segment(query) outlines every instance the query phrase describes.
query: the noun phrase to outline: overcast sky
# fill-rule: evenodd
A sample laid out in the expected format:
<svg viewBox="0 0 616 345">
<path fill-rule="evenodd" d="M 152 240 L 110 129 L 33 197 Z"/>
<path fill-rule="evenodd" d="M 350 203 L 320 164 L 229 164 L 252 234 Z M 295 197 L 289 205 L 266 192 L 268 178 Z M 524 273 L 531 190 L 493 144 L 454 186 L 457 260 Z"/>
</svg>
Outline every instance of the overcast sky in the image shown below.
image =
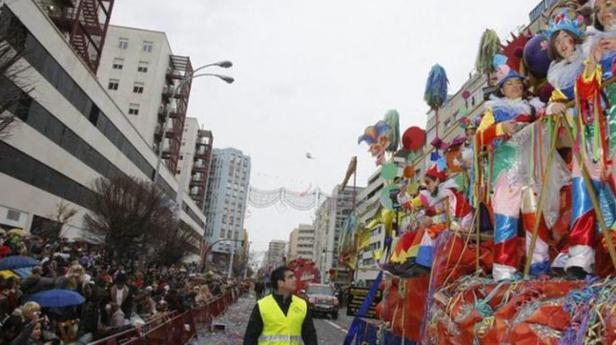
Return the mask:
<svg viewBox="0 0 616 345">
<path fill-rule="evenodd" d="M 233 68 L 221 71 L 234 77 L 236 82 L 230 85 L 212 78 L 200 78 L 193 83 L 188 116 L 197 117 L 202 125 L 214 132 L 214 147 L 236 147 L 252 157 L 251 185 L 263 189 L 283 187 L 299 191 L 318 186 L 329 193 L 341 181 L 351 156 L 358 155 L 358 185 L 364 185 L 375 168 L 365 146 L 358 146 L 356 140 L 365 127 L 381 119 L 388 109 L 397 109 L 401 115 L 401 131 L 412 125 L 425 126 L 427 107 L 423 101 L 423 90 L 430 67 L 436 63 L 443 65 L 449 76 L 451 93 L 458 89 L 472 71 L 481 34 L 485 28 L 495 28 L 502 40 L 519 27 L 528 23 L 528 14 L 540 0 L 419 1 L 399 0 L 189 0 L 171 1 L 149 0 L 121 0 L 115 2 L 111 24 L 165 31 L 175 54 L 190 56 L 194 67 L 229 58 L 234 64 Z M 249 208 L 245 224 L 255 250 L 264 250 L 271 239 L 288 240 L 288 234 L 299 223 L 311 223 L 315 212 L 299 212 L 285 207 L 277 206 L 269 209 Z M 305 155 L 308 151 L 316 158 L 310 161 Z"/>
</svg>

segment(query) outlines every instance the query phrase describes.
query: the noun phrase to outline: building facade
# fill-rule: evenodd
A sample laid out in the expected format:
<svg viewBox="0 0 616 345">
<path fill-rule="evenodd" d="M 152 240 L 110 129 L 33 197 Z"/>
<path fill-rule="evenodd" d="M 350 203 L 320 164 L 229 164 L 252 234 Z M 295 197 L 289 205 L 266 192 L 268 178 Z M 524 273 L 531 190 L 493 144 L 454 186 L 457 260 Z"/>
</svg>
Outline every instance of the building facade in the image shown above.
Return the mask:
<svg viewBox="0 0 616 345">
<path fill-rule="evenodd" d="M 268 272 L 286 263 L 287 247 L 287 242 L 280 240 L 272 240 L 269 244 L 265 259 L 265 267 Z"/>
<path fill-rule="evenodd" d="M 194 159 L 194 163 L 192 171 L 192 178 L 189 185 L 191 198 L 196 202 L 198 206 L 205 214 L 207 189 L 208 189 L 212 158 L 213 142 L 213 135 L 211 131 L 202 129 L 197 130 L 197 136 Z"/>
<path fill-rule="evenodd" d="M 348 186 L 341 192 L 337 185 L 332 192 L 332 196 L 327 198 L 318 208 L 315 220 L 315 243 L 314 256 L 317 261 L 317 265 L 325 282 L 329 282 L 329 275 L 324 272 L 334 272 L 335 280 L 340 282 L 350 280 L 349 272 L 346 268 L 339 265 L 338 254 L 339 242 L 344 222 L 352 212 L 357 203 L 358 196 L 364 188 Z"/>
<path fill-rule="evenodd" d="M 298 258 L 302 258 L 310 260 L 314 260 L 315 229 L 313 225 L 301 224 L 291 232 L 289 237 L 288 260 L 292 260 Z"/>
<path fill-rule="evenodd" d="M 382 194 L 382 190 L 385 181 L 381 176 L 381 168 L 379 167 L 368 179 L 367 187 L 359 193 L 358 200 L 357 214 L 359 226 L 365 226 L 370 223 L 373 218 L 378 215 L 381 205 L 380 199 Z M 373 256 L 374 250 L 381 249 L 384 247 L 385 233 L 381 224 L 377 224 L 375 228 L 370 229 L 371 233 L 370 242 L 368 247 L 358 253 L 357 268 L 355 275 L 354 280 L 369 282 L 375 279 L 378 273 L 377 264 Z"/>
<path fill-rule="evenodd" d="M 32 0 L 8 2 L 0 13 L 0 32 L 21 38 L 12 42 L 17 49 L 25 47 L 26 53 L 20 64 L 24 69 L 19 78 L 22 82 L 16 82 L 5 77 L 0 78 L 0 89 L 7 92 L 16 92 L 19 102 L 9 110 L 16 116 L 16 125 L 7 136 L 0 140 L 0 156 L 3 161 L 0 168 L 0 189 L 11 192 L 0 195 L 0 224 L 4 227 L 19 226 L 34 233 L 50 221 L 61 202 L 78 211 L 65 227 L 61 235 L 71 237 L 87 237 L 83 217 L 92 208 L 93 183 L 97 178 L 121 175 L 127 175 L 153 181 L 158 158 L 126 114 L 92 72 L 91 66 L 63 35 L 45 9 Z M 201 237 L 205 226 L 205 216 L 190 198 L 185 198 L 179 218 Z M 158 186 L 171 200 L 175 200 L 179 186 L 172 172 L 164 167 L 160 171 Z"/>
<path fill-rule="evenodd" d="M 209 186 L 206 198 L 207 209 L 206 214 L 208 221 L 206 227 L 206 234 L 209 244 L 221 239 L 228 239 L 236 241 L 242 241 L 244 232 L 244 221 L 246 209 L 247 193 L 249 184 L 251 165 L 250 157 L 244 154 L 239 150 L 233 148 L 213 149 L 211 168 L 209 175 Z M 218 258 L 213 261 L 219 261 L 226 257 L 239 246 L 238 242 L 224 241 L 216 244 L 210 252 Z M 216 254 L 224 254 L 222 256 Z"/>
<path fill-rule="evenodd" d="M 104 47 L 97 75 L 100 81 L 106 88 L 115 101 L 124 111 L 143 137 L 156 152 L 162 149 L 162 157 L 171 172 L 178 171 L 182 139 L 190 92 L 191 82 L 179 84 L 183 78 L 192 73 L 190 58 L 173 54 L 165 33 L 156 31 L 110 25 L 107 36 L 107 43 Z"/>
</svg>

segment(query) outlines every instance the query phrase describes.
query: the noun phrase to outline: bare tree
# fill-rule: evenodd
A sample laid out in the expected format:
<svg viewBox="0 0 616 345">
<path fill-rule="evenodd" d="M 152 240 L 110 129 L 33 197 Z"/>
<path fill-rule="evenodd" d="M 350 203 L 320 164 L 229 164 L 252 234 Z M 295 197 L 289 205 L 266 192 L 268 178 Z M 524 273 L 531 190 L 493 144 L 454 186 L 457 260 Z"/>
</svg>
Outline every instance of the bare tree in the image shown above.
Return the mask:
<svg viewBox="0 0 616 345">
<path fill-rule="evenodd" d="M 196 235 L 190 227 L 184 223 L 180 223 L 162 230 L 162 236 L 158 236 L 158 240 L 157 261 L 167 265 L 174 264 L 180 261 L 184 256 L 193 252 L 189 249 L 192 247 L 191 243 L 199 243 L 197 238 L 194 236 Z M 196 248 L 196 252 L 198 253 L 198 248 Z"/>
<path fill-rule="evenodd" d="M 165 234 L 168 229 L 172 229 L 177 227 L 174 217 L 174 210 L 169 199 L 151 182 L 127 176 L 117 176 L 109 179 L 101 178 L 95 180 L 93 188 L 95 192 L 91 205 L 92 212 L 85 215 L 85 222 L 87 230 L 104 238 L 106 246 L 115 257 L 121 258 L 146 256 L 149 248 L 156 247 L 160 242 L 161 234 Z"/>
<path fill-rule="evenodd" d="M 36 234 L 40 236 L 48 241 L 52 242 L 58 239 L 61 235 L 62 229 L 66 223 L 68 223 L 78 212 L 75 208 L 71 208 L 69 204 L 63 201 L 61 201 L 56 204 L 56 208 L 54 213 L 47 216 L 52 221 L 47 221 L 40 225 L 37 229 Z"/>
</svg>

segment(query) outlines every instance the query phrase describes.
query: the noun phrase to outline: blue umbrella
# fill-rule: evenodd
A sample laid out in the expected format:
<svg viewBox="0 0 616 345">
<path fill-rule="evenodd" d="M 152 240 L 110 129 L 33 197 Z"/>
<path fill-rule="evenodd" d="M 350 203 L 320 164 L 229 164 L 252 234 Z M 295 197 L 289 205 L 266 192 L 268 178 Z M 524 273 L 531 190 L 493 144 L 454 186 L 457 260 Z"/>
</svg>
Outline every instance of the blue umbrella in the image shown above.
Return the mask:
<svg viewBox="0 0 616 345">
<path fill-rule="evenodd" d="M 40 263 L 32 257 L 22 256 L 10 256 L 0 260 L 0 270 L 16 269 L 20 268 L 37 266 Z"/>
<path fill-rule="evenodd" d="M 71 290 L 61 289 L 51 289 L 30 295 L 26 300 L 37 302 L 41 307 L 50 308 L 58 308 L 74 306 L 82 304 L 85 300 L 83 296 L 76 292 Z"/>
<path fill-rule="evenodd" d="M 21 268 L 13 269 L 14 272 L 22 278 L 26 278 L 32 275 L 32 267 L 23 267 L 25 268 Z"/>
</svg>

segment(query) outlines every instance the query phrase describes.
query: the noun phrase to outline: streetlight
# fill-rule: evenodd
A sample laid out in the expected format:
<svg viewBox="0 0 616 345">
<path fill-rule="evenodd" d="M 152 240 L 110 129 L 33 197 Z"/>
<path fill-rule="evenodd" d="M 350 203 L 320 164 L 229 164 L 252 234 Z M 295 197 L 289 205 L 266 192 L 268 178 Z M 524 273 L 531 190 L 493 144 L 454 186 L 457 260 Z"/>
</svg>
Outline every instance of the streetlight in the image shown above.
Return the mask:
<svg viewBox="0 0 616 345">
<path fill-rule="evenodd" d="M 171 93 L 171 98 L 175 98 L 179 90 L 188 82 L 196 78 L 207 76 L 216 77 L 228 83 L 233 83 L 234 79 L 228 76 L 218 74 L 208 73 L 195 74 L 196 72 L 211 66 L 215 66 L 223 68 L 228 68 L 232 67 L 232 63 L 226 60 L 218 62 L 207 64 L 197 68 L 183 78 L 173 89 Z M 160 175 L 160 167 L 162 158 L 164 134 L 166 124 L 169 117 L 171 106 L 166 108 L 163 124 L 163 134 L 159 146 L 156 169 L 153 181 L 156 186 Z M 183 189 L 183 184 L 178 191 L 180 196 Z M 181 210 L 181 199 L 177 198 L 180 200 L 178 204 L 179 209 Z"/>
<path fill-rule="evenodd" d="M 207 247 L 203 257 L 203 260 L 204 272 L 207 267 L 207 256 L 211 248 L 212 248 L 217 244 L 221 242 L 226 242 L 224 241 L 231 242 L 242 242 L 245 240 L 229 239 L 219 239 L 214 242 Z"/>
</svg>

